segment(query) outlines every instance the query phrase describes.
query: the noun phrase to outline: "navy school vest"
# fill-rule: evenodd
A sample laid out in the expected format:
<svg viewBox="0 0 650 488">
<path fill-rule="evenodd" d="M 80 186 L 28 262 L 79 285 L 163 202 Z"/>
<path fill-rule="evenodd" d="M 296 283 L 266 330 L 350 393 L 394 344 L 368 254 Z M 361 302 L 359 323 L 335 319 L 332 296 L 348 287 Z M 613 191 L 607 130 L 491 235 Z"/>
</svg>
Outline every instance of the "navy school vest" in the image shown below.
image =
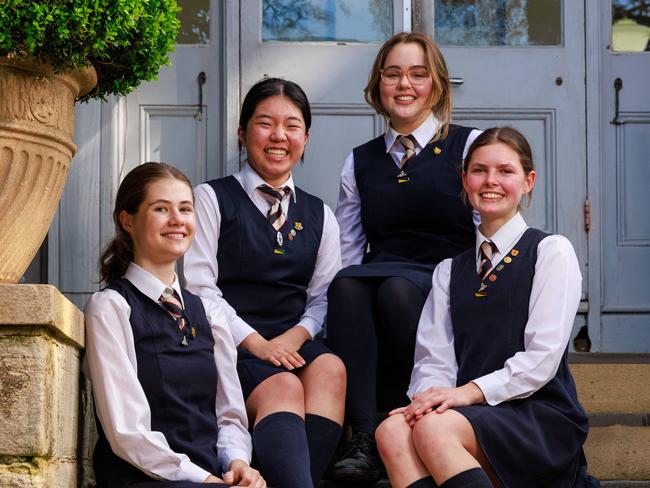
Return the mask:
<svg viewBox="0 0 650 488">
<path fill-rule="evenodd" d="M 384 135 L 354 149 L 355 178 L 361 201 L 361 220 L 369 245 L 369 251 L 364 257 L 364 263 L 375 260 L 388 261 L 413 261 L 423 264 L 436 264 L 442 260 L 456 255 L 472 246 L 475 238 L 471 207 L 463 202 L 461 197 L 462 185 L 461 181 L 462 157 L 464 146 L 472 128 L 450 125 L 448 137 L 425 146 L 419 154 L 410 159 L 406 167 L 409 181 L 405 183 L 398 183 L 396 176 L 400 172 L 392 157 L 386 150 Z"/>
<path fill-rule="evenodd" d="M 130 321 L 133 333 L 137 364 L 137 374 L 151 410 L 151 430 L 163 433 L 172 451 L 187 454 L 193 463 L 216 475 L 221 474 L 216 445 L 218 432 L 215 408 L 217 385 L 217 372 L 214 357 L 214 339 L 200 298 L 182 289 L 186 317 L 190 325 L 196 328 L 196 337 L 188 340 L 189 346 L 180 345 L 181 335 L 176 322 L 166 310 L 146 296 L 124 277 L 107 287 L 122 295 L 131 308 Z M 148 476 L 113 453 L 98 421 L 99 438 L 95 449 L 93 461 L 98 487 L 117 488 L 132 480 L 151 480 Z"/>
<path fill-rule="evenodd" d="M 283 244 L 279 246 L 277 240 L 277 232 L 251 200 L 234 175 L 207 182 L 213 189 L 217 198 L 221 215 L 220 232 L 217 255 L 219 273 L 217 284 L 224 297 L 242 319 L 268 340 L 275 337 L 297 324 L 305 309 L 307 297 L 306 291 L 314 271 L 323 230 L 324 208 L 322 201 L 296 187 L 296 202 L 291 196 L 286 222 L 281 229 Z"/>
<path fill-rule="evenodd" d="M 528 228 L 509 254 L 489 273 L 497 277 L 495 281 L 485 280 L 485 296 L 478 297 L 474 294 L 480 289 L 481 281 L 476 270 L 475 247 L 453 258 L 450 285 L 450 304 L 454 338 L 454 344 L 458 368 L 457 385 L 461 386 L 474 379 L 502 368 L 506 360 L 524 349 L 524 332 L 528 318 L 529 302 L 535 270 L 538 244 L 549 235 L 537 229 Z M 568 415 L 573 415 L 584 421 L 584 413 L 578 401 L 574 382 L 568 367 L 567 349 L 566 349 L 555 377 L 530 397 L 553 402 L 559 408 L 566 409 Z"/>
</svg>

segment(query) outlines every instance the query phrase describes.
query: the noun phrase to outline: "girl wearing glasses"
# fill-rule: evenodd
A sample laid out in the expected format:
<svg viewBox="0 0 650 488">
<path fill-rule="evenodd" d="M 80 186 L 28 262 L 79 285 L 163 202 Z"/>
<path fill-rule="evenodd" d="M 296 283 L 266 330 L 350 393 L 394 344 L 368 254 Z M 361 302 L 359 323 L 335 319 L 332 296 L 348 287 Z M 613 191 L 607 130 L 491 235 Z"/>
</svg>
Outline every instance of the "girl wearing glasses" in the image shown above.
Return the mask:
<svg viewBox="0 0 650 488">
<path fill-rule="evenodd" d="M 376 57 L 365 93 L 366 101 L 387 120 L 386 133 L 354 149 L 343 165 L 336 216 L 340 226 L 343 269 L 329 287 L 327 325 L 329 346 L 343 359 L 348 373 L 346 414 L 353 435 L 331 473 L 334 478 L 361 481 L 377 479 L 380 466 L 373 437 L 376 426 L 376 377 L 389 387 L 385 408 L 393 408 L 404 401 L 412 367 L 417 325 L 421 310 L 431 287 L 431 277 L 436 264 L 473 246 L 475 220 L 471 209 L 462 202 L 460 172 L 463 155 L 480 131 L 451 124 L 451 88 L 444 57 L 429 36 L 417 33 L 400 33 L 385 42 Z"/>
</svg>

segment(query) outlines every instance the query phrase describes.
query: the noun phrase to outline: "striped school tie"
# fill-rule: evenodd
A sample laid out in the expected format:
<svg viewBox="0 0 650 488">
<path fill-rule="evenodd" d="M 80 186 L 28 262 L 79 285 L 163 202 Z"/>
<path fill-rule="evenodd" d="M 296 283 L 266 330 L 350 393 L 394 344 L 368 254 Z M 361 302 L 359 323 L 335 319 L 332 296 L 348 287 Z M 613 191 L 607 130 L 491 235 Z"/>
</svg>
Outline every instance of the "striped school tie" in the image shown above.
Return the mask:
<svg viewBox="0 0 650 488">
<path fill-rule="evenodd" d="M 408 161 L 415 155 L 415 147 L 416 141 L 413 135 L 409 134 L 410 135 L 399 135 L 398 140 L 405 150 L 405 152 L 400 161 L 400 169 L 403 169 Z"/>
<path fill-rule="evenodd" d="M 174 289 L 167 287 L 163 292 L 159 300 L 159 301 L 163 307 L 176 321 L 179 329 L 183 334 L 182 344 L 187 346 L 187 322 L 180 299 Z M 194 338 L 191 334 L 189 338 Z"/>
<path fill-rule="evenodd" d="M 277 231 L 283 226 L 286 221 L 286 216 L 283 212 L 281 202 L 286 196 L 290 194 L 291 190 L 288 186 L 277 188 L 275 189 L 267 185 L 260 185 L 258 188 L 264 197 L 271 205 L 267 214 L 267 218 L 276 231 Z"/>
<path fill-rule="evenodd" d="M 492 268 L 491 260 L 496 247 L 494 243 L 486 240 L 481 243 L 480 250 L 481 260 L 478 274 L 483 281 L 487 276 Z"/>
</svg>

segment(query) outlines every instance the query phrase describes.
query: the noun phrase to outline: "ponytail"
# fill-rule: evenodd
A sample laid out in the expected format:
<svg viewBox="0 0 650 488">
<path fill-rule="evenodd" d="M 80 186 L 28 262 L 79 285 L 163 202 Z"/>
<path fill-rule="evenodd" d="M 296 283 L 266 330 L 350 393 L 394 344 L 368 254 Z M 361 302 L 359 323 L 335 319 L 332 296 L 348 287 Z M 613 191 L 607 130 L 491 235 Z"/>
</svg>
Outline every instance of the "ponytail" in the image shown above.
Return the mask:
<svg viewBox="0 0 650 488">
<path fill-rule="evenodd" d="M 133 244 L 130 235 L 123 235 L 125 232 L 120 229 L 114 238 L 106 245 L 100 258 L 100 279 L 102 283 L 109 284 L 122 277 L 125 273 L 129 264 L 134 259 L 133 248 Z"/>
</svg>

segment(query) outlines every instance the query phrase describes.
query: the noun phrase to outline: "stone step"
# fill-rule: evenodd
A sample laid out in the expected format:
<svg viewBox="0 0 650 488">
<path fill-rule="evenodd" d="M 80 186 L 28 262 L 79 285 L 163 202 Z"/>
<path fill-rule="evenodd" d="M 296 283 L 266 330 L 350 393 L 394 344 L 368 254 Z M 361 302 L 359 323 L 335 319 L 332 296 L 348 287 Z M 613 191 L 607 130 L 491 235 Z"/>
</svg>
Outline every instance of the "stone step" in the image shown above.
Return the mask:
<svg viewBox="0 0 650 488">
<path fill-rule="evenodd" d="M 650 414 L 650 354 L 618 354 L 596 353 L 573 353 L 569 355 L 570 367 L 575 380 L 579 398 L 585 409 L 590 414 Z"/>
<path fill-rule="evenodd" d="M 361 484 L 348 484 L 338 483 L 331 481 L 322 481 L 319 486 L 319 488 L 391 488 L 389 481 L 385 478 L 374 483 L 365 485 Z M 601 481 L 601 488 L 650 488 L 650 481 L 618 480 L 611 480 L 609 481 Z"/>
<path fill-rule="evenodd" d="M 650 486 L 650 473 L 650 391 L 650 354 L 639 354 L 573 353 L 570 357 L 570 366 L 575 380 L 579 398 L 589 416 L 591 429 L 585 447 L 590 473 L 602 480 L 632 480 L 639 483 L 617 481 L 612 486 Z"/>
</svg>

